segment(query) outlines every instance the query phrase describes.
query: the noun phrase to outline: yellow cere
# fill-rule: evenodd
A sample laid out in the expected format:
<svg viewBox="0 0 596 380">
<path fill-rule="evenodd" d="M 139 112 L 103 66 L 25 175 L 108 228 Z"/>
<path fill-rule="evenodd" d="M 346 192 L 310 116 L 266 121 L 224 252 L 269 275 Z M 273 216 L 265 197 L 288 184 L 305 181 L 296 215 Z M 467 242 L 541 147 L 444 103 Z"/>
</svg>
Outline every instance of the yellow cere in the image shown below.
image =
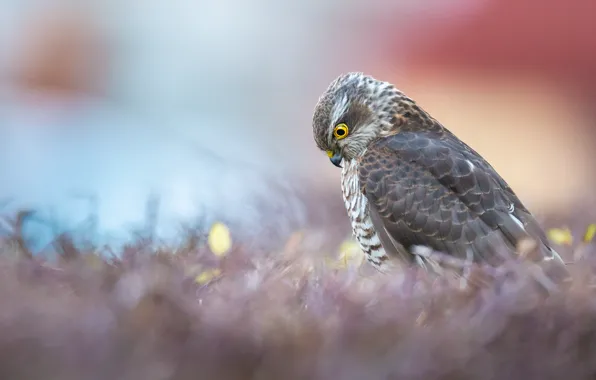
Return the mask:
<svg viewBox="0 0 596 380">
<path fill-rule="evenodd" d="M 326 153 L 329 158 L 333 157 L 334 154 L 333 153 L 331 150 L 327 150 L 329 151 L 326 151 Z"/>
<path fill-rule="evenodd" d="M 596 225 L 595 223 L 591 223 L 587 228 L 583 238 L 584 242 L 588 243 L 592 241 L 596 235 Z"/>
<path fill-rule="evenodd" d="M 572 245 L 573 239 L 571 232 L 568 228 L 563 229 L 561 228 L 554 228 L 549 230 L 548 231 L 548 235 L 549 239 L 558 244 L 563 245 Z"/>
<path fill-rule="evenodd" d="M 231 235 L 227 226 L 219 222 L 217 222 L 212 225 L 208 237 L 208 244 L 210 249 L 214 255 L 219 256 L 223 256 L 231 249 L 232 243 Z"/>
</svg>

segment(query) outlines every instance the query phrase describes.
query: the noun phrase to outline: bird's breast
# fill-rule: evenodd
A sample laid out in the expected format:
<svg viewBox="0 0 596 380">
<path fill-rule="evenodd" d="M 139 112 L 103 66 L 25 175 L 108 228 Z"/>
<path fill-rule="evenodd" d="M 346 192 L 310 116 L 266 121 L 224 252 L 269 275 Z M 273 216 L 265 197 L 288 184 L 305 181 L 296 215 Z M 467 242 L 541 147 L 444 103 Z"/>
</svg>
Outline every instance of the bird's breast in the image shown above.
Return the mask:
<svg viewBox="0 0 596 380">
<path fill-rule="evenodd" d="M 342 192 L 345 206 L 351 223 L 353 234 L 365 254 L 368 261 L 375 267 L 381 267 L 386 257 L 386 253 L 374 228 L 369 212 L 368 200 L 361 190 L 358 173 L 358 164 L 356 160 L 350 160 L 344 164 L 342 171 L 341 180 Z"/>
</svg>

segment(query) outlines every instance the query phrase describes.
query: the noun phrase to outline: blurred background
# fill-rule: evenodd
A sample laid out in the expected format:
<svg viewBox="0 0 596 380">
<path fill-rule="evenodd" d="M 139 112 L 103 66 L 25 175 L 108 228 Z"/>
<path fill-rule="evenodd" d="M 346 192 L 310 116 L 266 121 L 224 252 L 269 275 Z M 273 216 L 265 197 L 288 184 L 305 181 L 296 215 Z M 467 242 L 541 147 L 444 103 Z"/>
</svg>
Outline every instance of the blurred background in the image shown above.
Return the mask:
<svg viewBox="0 0 596 380">
<path fill-rule="evenodd" d="M 322 227 L 346 237 L 349 225 L 341 200 L 338 172 L 312 142 L 311 115 L 319 95 L 336 76 L 345 71 L 362 71 L 394 83 L 489 160 L 517 192 L 531 210 L 542 216 L 557 215 L 590 203 L 596 177 L 592 165 L 596 136 L 593 125 L 596 120 L 596 36 L 593 32 L 596 4 L 593 0 L 451 0 L 304 0 L 297 3 L 267 0 L 0 0 L 0 206 L 5 214 L 27 207 L 38 211 L 26 224 L 26 233 L 35 238 L 33 250 L 43 250 L 53 236 L 66 231 L 81 231 L 101 243 L 117 244 L 129 238 L 133 230 L 147 228 L 148 219 L 160 238 L 175 239 L 180 224 L 223 219 L 244 237 L 284 237 L 296 229 Z"/>
</svg>

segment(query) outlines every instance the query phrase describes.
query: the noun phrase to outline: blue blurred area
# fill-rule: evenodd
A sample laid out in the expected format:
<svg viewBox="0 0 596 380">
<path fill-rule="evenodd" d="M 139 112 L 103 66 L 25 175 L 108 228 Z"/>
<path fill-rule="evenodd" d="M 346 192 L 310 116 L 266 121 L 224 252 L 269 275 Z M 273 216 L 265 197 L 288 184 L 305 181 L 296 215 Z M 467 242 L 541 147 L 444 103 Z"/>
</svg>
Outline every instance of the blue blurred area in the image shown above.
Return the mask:
<svg viewBox="0 0 596 380">
<path fill-rule="evenodd" d="M 167 238 L 176 238 L 179 224 L 198 218 L 225 220 L 248 236 L 264 232 L 284 234 L 306 223 L 308 215 L 299 193 L 315 183 L 326 182 L 312 167 L 326 164 L 311 142 L 310 119 L 313 106 L 322 88 L 341 70 L 362 69 L 383 48 L 383 44 L 363 44 L 379 31 L 372 27 L 392 5 L 362 1 L 313 1 L 289 3 L 269 1 L 83 1 L 2 1 L 0 36 L 0 199 L 6 200 L 2 210 L 9 213 L 28 207 L 38 211 L 25 228 L 37 251 L 43 249 L 60 232 L 84 229 L 96 242 L 116 244 L 130 238 L 132 230 L 142 228 L 146 222 L 148 199 L 159 198 L 158 235 Z M 276 220 L 266 222 L 273 213 Z"/>
</svg>

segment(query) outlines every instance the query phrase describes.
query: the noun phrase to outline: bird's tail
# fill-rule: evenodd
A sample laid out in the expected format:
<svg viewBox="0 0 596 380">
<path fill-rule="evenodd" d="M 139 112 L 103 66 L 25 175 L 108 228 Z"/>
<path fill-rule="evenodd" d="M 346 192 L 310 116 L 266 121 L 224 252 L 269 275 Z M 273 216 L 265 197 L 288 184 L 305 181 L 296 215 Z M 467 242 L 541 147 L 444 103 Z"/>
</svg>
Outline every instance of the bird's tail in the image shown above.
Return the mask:
<svg viewBox="0 0 596 380">
<path fill-rule="evenodd" d="M 571 275 L 564 261 L 558 252 L 552 248 L 549 244 L 543 242 L 541 245 L 541 254 L 542 258 L 541 261 L 541 265 L 549 275 L 559 282 L 564 282 L 570 279 Z"/>
<path fill-rule="evenodd" d="M 544 231 L 532 214 L 526 210 L 518 211 L 521 219 L 523 227 L 518 242 L 518 247 L 520 241 L 528 239 L 532 240 L 536 245 L 533 246 L 538 249 L 531 249 L 535 252 L 529 255 L 530 260 L 538 266 L 543 271 L 546 276 L 559 286 L 569 281 L 571 275 L 564 261 L 561 256 L 551 245 Z"/>
</svg>

